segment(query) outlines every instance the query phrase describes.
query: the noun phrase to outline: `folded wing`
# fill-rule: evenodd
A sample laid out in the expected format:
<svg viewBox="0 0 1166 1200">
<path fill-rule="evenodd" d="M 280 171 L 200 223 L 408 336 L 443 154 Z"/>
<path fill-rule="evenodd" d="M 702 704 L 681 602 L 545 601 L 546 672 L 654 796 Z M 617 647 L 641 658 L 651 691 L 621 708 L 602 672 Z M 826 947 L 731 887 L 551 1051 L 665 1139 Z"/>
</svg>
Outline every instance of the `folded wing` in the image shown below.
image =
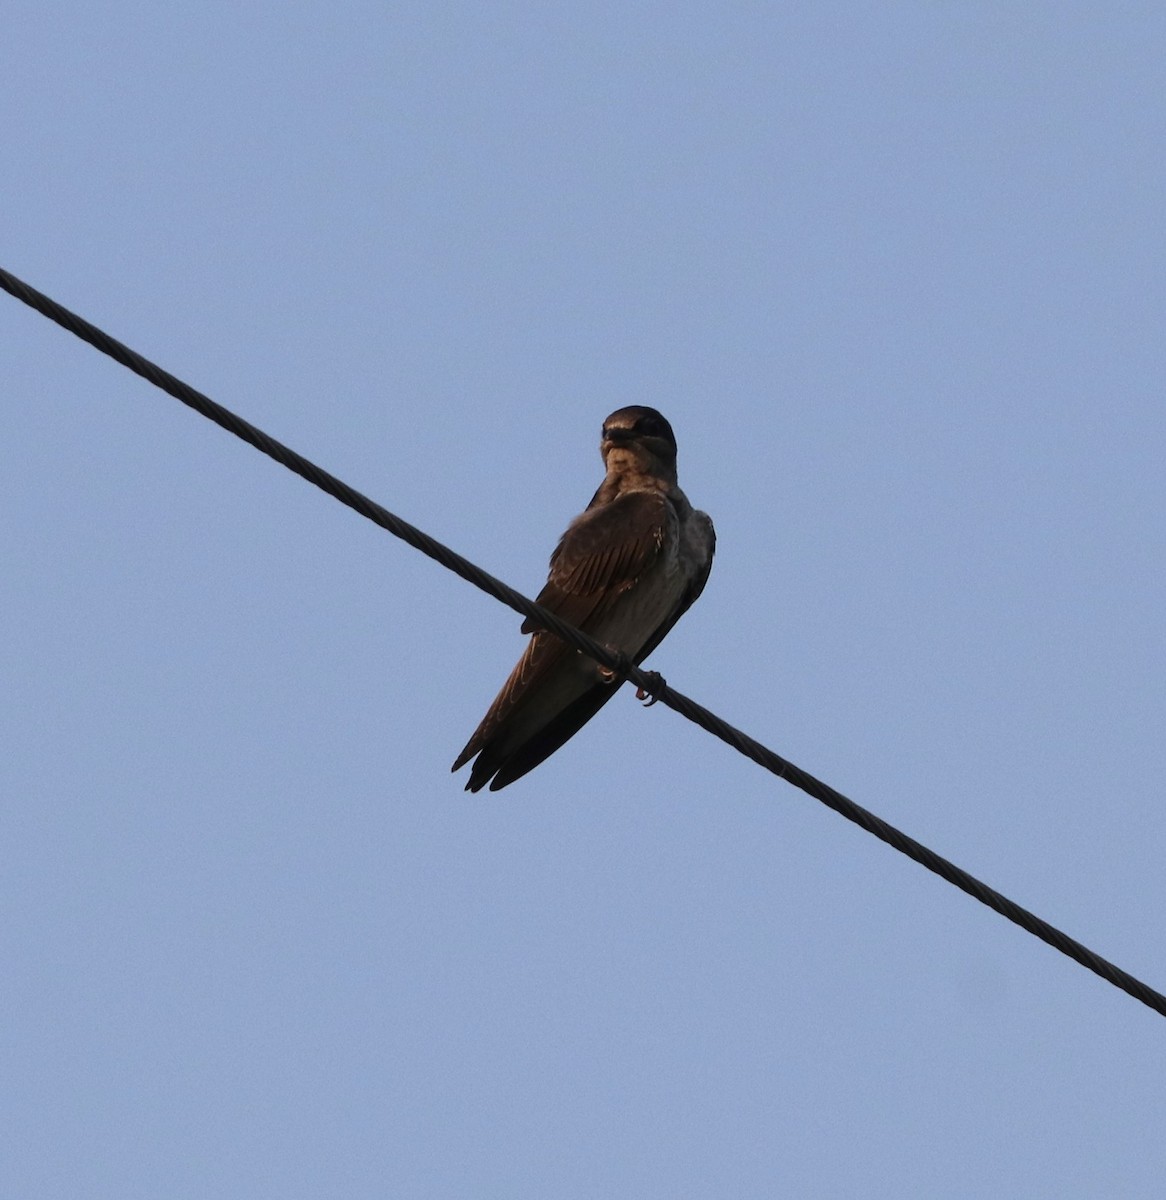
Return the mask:
<svg viewBox="0 0 1166 1200">
<path fill-rule="evenodd" d="M 587 510 L 570 525 L 551 558 L 549 578 L 536 600 L 560 617 L 603 643 L 612 630 L 629 635 L 627 615 L 636 606 L 636 589 L 663 567 L 662 557 L 675 551 L 678 536 L 676 511 L 664 495 L 654 492 L 630 492 L 610 502 Z M 595 663 L 544 631 L 537 631 L 478 728 L 454 764 L 455 771 L 477 755 L 466 789 L 476 792 L 488 782 L 493 791 L 505 786 L 538 765 L 583 726 L 615 692 L 616 687 L 601 680 Z M 660 641 L 703 586 L 706 571 L 696 587 L 677 597 L 679 605 L 640 636 L 632 634 L 636 644 L 618 646 L 637 661 Z M 523 632 L 533 632 L 530 620 L 523 624 Z"/>
</svg>

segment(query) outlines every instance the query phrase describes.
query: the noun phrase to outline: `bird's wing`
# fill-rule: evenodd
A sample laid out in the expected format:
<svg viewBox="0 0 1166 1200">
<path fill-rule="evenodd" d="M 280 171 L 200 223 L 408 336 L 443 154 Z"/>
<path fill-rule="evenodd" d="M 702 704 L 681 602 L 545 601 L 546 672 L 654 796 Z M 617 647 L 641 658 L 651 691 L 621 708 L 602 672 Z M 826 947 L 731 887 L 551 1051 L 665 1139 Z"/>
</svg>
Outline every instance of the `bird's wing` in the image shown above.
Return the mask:
<svg viewBox="0 0 1166 1200">
<path fill-rule="evenodd" d="M 709 577 L 715 550 L 715 531 L 711 520 L 705 513 L 697 511 L 693 515 L 695 520 L 700 523 L 702 534 L 707 543 L 707 555 L 700 570 L 694 577 L 680 599 L 674 611 L 656 630 L 634 656 L 634 661 L 637 666 L 653 652 L 703 591 Z"/>
<path fill-rule="evenodd" d="M 596 712 L 616 689 L 598 682 L 586 663 L 576 669 L 577 653 L 548 632 L 537 632 L 452 769 L 456 770 L 478 754 L 468 786 L 475 791 L 516 757 L 522 758 L 522 771 L 505 770 L 505 783 L 532 768 L 560 746 Z M 600 627 L 613 606 L 656 563 L 665 539 L 670 514 L 666 499 L 657 492 L 633 492 L 586 511 L 570 525 L 552 556 L 548 581 L 536 600 L 586 633 Z M 531 632 L 531 622 L 526 621 L 522 631 Z"/>
<path fill-rule="evenodd" d="M 586 511 L 569 526 L 551 558 L 548 581 L 535 600 L 584 632 L 596 625 L 611 607 L 656 562 L 666 537 L 669 514 L 667 499 L 658 492 L 630 492 L 604 505 Z M 528 618 L 521 627 L 524 633 L 532 632 L 535 626 Z"/>
</svg>

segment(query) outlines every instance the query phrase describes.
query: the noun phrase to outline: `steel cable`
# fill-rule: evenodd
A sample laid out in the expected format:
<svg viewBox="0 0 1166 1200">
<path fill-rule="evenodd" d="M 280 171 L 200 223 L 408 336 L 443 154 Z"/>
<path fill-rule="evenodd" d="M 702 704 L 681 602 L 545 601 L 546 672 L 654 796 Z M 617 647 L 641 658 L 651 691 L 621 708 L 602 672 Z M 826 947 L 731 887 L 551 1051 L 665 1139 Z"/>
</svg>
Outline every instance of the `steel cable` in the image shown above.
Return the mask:
<svg viewBox="0 0 1166 1200">
<path fill-rule="evenodd" d="M 624 656 L 612 652 L 482 569 L 134 351 L 0 267 L 0 287 L 45 316 L 437 562 L 606 667 L 619 673 L 662 703 L 923 866 L 1159 1013 L 1166 1017 L 1165 996 L 771 750 L 688 697 L 667 685 L 658 674 L 635 667 Z"/>
</svg>

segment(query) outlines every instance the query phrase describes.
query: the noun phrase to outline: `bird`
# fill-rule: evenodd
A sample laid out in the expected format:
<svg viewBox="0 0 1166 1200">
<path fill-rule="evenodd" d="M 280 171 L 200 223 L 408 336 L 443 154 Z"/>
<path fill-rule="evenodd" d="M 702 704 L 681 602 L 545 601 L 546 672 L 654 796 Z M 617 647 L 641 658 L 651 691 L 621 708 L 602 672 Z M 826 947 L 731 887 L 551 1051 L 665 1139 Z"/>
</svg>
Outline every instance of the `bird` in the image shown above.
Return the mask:
<svg viewBox="0 0 1166 1200">
<path fill-rule="evenodd" d="M 715 531 L 709 515 L 694 509 L 677 483 L 677 443 L 670 423 L 656 409 L 635 404 L 613 412 L 603 423 L 600 448 L 607 473 L 585 510 L 570 523 L 551 556 L 547 581 L 536 602 L 637 665 L 653 651 L 705 588 L 715 551 Z M 623 680 L 527 618 L 520 631 L 532 635 L 523 654 L 451 769 L 456 772 L 473 759 L 466 791 L 501 790 L 543 762 L 584 726 L 617 691 Z"/>
</svg>

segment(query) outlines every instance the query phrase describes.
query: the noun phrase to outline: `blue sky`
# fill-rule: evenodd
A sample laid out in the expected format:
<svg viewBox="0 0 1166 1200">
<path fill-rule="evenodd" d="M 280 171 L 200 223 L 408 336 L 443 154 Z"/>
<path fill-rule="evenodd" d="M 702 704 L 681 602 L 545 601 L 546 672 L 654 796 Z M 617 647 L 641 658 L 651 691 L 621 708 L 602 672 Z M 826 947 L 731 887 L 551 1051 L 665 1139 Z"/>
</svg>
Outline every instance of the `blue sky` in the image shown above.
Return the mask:
<svg viewBox="0 0 1166 1200">
<path fill-rule="evenodd" d="M 677 687 L 1154 986 L 1166 987 L 1163 567 L 1166 16 L 1157 5 L 210 4 L 10 4 L 3 56 L 3 265 L 530 595 L 539 589 L 555 539 L 598 484 L 601 420 L 628 402 L 658 406 L 677 430 L 682 486 L 717 522 L 719 554 L 705 595 L 650 662 Z M 1163 1019 L 659 707 L 643 711 L 627 689 L 558 755 L 502 794 L 467 797 L 448 768 L 522 648 L 518 618 L 12 300 L 0 302 L 6 429 L 0 443 L 2 656 L 3 1195 L 131 1197 L 1159 1197 L 1166 1166 Z"/>
</svg>

